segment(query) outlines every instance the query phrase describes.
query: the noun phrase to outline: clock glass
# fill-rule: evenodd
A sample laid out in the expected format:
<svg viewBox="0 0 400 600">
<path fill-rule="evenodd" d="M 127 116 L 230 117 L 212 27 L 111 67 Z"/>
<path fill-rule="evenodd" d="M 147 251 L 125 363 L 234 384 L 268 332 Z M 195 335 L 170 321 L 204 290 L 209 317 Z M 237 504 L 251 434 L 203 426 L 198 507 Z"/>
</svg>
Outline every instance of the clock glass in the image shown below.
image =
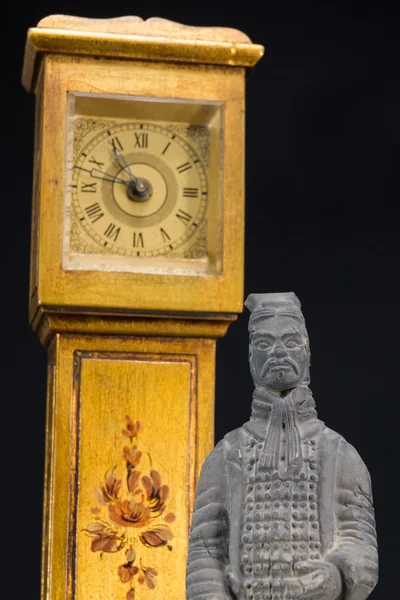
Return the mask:
<svg viewBox="0 0 400 600">
<path fill-rule="evenodd" d="M 141 97 L 70 93 L 68 101 L 68 130 L 63 261 L 63 269 L 112 270 L 193 274 L 203 273 L 218 274 L 221 270 L 221 209 L 223 104 L 218 102 L 201 102 L 163 98 L 158 100 Z"/>
</svg>

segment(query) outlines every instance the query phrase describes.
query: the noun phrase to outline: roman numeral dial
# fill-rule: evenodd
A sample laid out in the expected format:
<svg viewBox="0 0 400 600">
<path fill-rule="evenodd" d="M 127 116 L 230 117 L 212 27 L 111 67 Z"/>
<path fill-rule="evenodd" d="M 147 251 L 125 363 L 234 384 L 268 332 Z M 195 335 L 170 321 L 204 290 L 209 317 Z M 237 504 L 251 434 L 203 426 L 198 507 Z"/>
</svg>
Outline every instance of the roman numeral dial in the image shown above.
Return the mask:
<svg viewBox="0 0 400 600">
<path fill-rule="evenodd" d="M 74 143 L 77 148 L 69 185 L 71 236 L 78 231 L 92 254 L 115 256 L 123 256 L 127 260 L 138 260 L 144 257 L 184 256 L 188 249 L 196 243 L 207 215 L 208 205 L 208 182 L 205 161 L 206 151 L 203 143 L 201 150 L 192 134 L 189 125 L 134 121 L 112 122 L 96 118 L 88 121 L 87 132 L 82 138 L 82 119 L 76 124 Z"/>
</svg>

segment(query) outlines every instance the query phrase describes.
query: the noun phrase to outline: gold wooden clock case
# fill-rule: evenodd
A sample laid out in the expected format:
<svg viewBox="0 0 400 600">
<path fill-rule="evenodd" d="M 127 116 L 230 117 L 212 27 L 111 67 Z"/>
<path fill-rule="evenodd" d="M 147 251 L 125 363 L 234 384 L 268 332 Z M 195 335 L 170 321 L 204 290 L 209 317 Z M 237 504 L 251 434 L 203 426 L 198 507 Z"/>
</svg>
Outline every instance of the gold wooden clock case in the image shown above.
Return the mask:
<svg viewBox="0 0 400 600">
<path fill-rule="evenodd" d="M 232 29 L 188 27 L 160 19 L 144 21 L 137 17 L 91 20 L 57 15 L 46 18 L 28 32 L 23 75 L 24 88 L 37 94 L 30 294 L 30 321 L 49 353 L 43 547 L 42 598 L 76 600 L 185 598 L 184 576 L 191 509 L 200 466 L 213 445 L 215 343 L 242 309 L 244 247 L 244 104 L 246 71 L 262 57 L 263 47 L 255 45 L 242 33 Z"/>
</svg>

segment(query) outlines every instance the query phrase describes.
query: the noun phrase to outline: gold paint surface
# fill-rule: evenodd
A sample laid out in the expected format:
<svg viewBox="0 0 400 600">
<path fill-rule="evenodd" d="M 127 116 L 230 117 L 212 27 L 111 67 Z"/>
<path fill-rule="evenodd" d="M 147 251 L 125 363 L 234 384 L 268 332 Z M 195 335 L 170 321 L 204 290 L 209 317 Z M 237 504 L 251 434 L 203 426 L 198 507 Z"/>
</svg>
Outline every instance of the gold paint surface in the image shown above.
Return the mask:
<svg viewBox="0 0 400 600">
<path fill-rule="evenodd" d="M 125 600 L 131 584 L 136 588 L 136 600 L 171 598 L 185 600 L 184 579 L 188 531 L 196 481 L 201 465 L 213 442 L 213 407 L 215 342 L 210 340 L 57 335 L 50 348 L 50 359 L 47 440 L 47 468 L 44 518 L 42 599 L 53 600 L 66 597 L 70 600 L 110 599 Z M 112 468 L 123 484 L 117 494 L 120 501 L 127 497 L 126 468 L 123 457 L 125 445 L 137 444 L 143 453 L 138 468 L 143 476 L 154 470 L 160 474 L 162 485 L 168 485 L 169 491 L 165 512 L 151 524 L 150 530 L 171 513 L 177 517 L 168 525 L 174 536 L 164 545 L 145 547 L 139 536 L 150 529 L 148 524 L 138 527 L 120 526 L 112 519 L 109 504 L 100 504 L 95 489 L 105 485 L 105 474 Z M 154 589 L 138 582 L 123 582 L 117 569 L 127 562 L 126 553 L 131 546 L 135 549 L 139 565 L 157 570 Z M 91 545 L 96 538 L 92 526 L 104 522 L 118 533 L 118 541 L 124 545 L 117 551 L 100 551 Z M 142 429 L 131 444 L 122 431 L 126 426 L 126 415 L 142 422 Z"/>
<path fill-rule="evenodd" d="M 194 357 L 173 357 L 169 355 L 128 355 L 124 357 L 111 353 L 110 359 L 99 354 L 85 356 L 83 352 L 81 359 L 80 385 L 76 391 L 76 426 L 79 431 L 79 469 L 75 476 L 80 489 L 76 499 L 76 523 L 71 534 L 76 536 L 76 556 L 71 558 L 76 563 L 70 567 L 76 573 L 76 597 L 88 600 L 103 598 L 125 599 L 129 586 L 118 579 L 118 567 L 126 563 L 126 550 L 132 545 L 144 566 L 157 569 L 155 591 L 143 585 L 135 585 L 137 598 L 184 597 L 184 579 L 171 576 L 179 571 L 186 558 L 189 511 L 189 500 L 185 483 L 190 480 L 190 453 L 196 441 L 190 439 L 191 407 L 193 409 L 191 371 L 195 366 Z M 140 532 L 155 529 L 164 518 L 154 519 L 154 523 L 137 528 L 116 526 L 110 518 L 106 507 L 101 507 L 101 517 L 94 517 L 90 510 L 100 508 L 94 490 L 104 482 L 104 472 L 116 465 L 117 476 L 125 483 L 126 469 L 121 458 L 122 452 L 127 443 L 121 431 L 125 425 L 125 415 L 130 415 L 133 421 L 140 420 L 142 427 L 136 443 L 143 453 L 138 468 L 144 475 L 155 469 L 161 476 L 161 481 L 169 487 L 170 495 L 166 510 L 178 516 L 170 526 L 174 536 L 170 543 L 171 551 L 166 546 L 146 548 L 139 540 Z M 90 523 L 107 522 L 114 530 L 127 535 L 119 552 L 92 552 L 90 548 L 93 537 L 84 531 Z M 123 490 L 118 494 L 123 498 L 132 499 L 132 495 Z M 94 388 L 97 392 L 93 398 Z"/>
</svg>

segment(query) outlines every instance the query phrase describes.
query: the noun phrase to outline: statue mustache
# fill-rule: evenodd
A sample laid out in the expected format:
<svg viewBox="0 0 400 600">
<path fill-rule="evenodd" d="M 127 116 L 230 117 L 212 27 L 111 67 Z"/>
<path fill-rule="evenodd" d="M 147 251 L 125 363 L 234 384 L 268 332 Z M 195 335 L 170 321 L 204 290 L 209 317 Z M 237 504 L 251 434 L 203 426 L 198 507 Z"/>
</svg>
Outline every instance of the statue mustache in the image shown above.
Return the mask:
<svg viewBox="0 0 400 600">
<path fill-rule="evenodd" d="M 299 372 L 297 364 L 291 359 L 288 357 L 282 358 L 284 359 L 279 359 L 274 357 L 270 357 L 266 362 L 263 367 L 261 375 L 263 377 L 270 368 L 274 366 L 283 366 L 288 365 L 292 367 L 296 374 Z"/>
</svg>

